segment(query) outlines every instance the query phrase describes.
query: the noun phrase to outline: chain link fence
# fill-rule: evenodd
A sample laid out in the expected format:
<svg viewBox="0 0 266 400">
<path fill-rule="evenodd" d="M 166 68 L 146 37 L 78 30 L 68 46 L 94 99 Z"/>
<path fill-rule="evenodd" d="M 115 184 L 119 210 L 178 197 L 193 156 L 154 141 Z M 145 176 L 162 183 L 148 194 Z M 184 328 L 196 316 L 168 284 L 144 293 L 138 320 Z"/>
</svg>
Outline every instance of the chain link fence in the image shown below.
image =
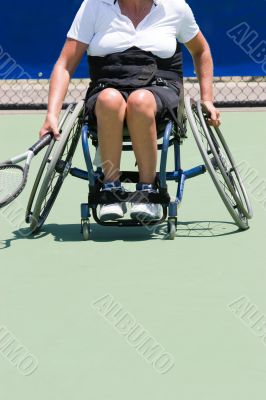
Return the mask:
<svg viewBox="0 0 266 400">
<path fill-rule="evenodd" d="M 266 106 L 266 77 L 218 77 L 214 79 L 214 87 L 215 103 L 220 107 L 239 107 Z M 12 110 L 21 109 L 46 109 L 48 96 L 49 84 L 49 80 L 40 79 L 38 80 L 32 80 L 0 80 L 0 110 L 8 109 Z M 85 97 L 85 94 L 90 82 L 90 79 L 73 79 L 70 84 L 68 93 L 65 102 L 65 106 L 70 103 L 75 102 Z M 185 93 L 195 99 L 199 99 L 199 86 L 196 78 L 185 78 Z"/>
</svg>

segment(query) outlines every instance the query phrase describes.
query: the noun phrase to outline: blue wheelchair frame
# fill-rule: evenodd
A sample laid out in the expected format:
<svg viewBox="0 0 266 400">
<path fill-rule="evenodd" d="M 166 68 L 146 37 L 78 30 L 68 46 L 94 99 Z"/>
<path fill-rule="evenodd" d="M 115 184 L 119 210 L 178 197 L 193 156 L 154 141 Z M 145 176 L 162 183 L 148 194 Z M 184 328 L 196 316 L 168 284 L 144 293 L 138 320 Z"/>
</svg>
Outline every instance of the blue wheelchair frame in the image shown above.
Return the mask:
<svg viewBox="0 0 266 400">
<path fill-rule="evenodd" d="M 161 203 L 163 207 L 164 213 L 161 220 L 148 223 L 151 225 L 156 225 L 162 223 L 168 217 L 168 221 L 177 224 L 177 211 L 182 201 L 185 183 L 186 180 L 202 174 L 206 172 L 206 167 L 202 164 L 187 170 L 181 169 L 181 156 L 180 147 L 183 142 L 184 138 L 179 135 L 175 129 L 175 123 L 169 120 L 166 124 L 162 138 L 163 138 L 162 144 L 158 144 L 158 150 L 161 150 L 160 170 L 157 176 L 159 191 L 168 195 L 169 201 Z M 76 168 L 71 168 L 70 173 L 73 176 L 88 181 L 89 185 L 89 199 L 88 203 L 81 204 L 81 222 L 88 221 L 91 215 L 91 211 L 96 222 L 102 225 L 123 226 L 142 226 L 142 222 L 123 219 L 113 222 L 102 222 L 98 219 L 96 210 L 97 204 L 90 204 L 90 193 L 95 191 L 97 183 L 99 183 L 104 176 L 100 167 L 94 170 L 90 152 L 89 140 L 90 132 L 89 125 L 84 123 L 81 134 L 84 157 L 87 168 L 87 171 Z M 166 172 L 168 152 L 169 147 L 174 145 L 174 162 L 175 168 L 173 172 Z M 125 171 L 121 173 L 121 181 L 128 179 L 134 183 L 138 182 L 138 172 Z M 175 200 L 171 200 L 167 190 L 167 181 L 173 181 L 177 182 L 177 190 Z M 132 145 L 123 143 L 123 151 L 132 151 Z M 121 201 L 132 201 L 127 199 Z M 129 194 L 134 195 L 134 191 Z"/>
</svg>

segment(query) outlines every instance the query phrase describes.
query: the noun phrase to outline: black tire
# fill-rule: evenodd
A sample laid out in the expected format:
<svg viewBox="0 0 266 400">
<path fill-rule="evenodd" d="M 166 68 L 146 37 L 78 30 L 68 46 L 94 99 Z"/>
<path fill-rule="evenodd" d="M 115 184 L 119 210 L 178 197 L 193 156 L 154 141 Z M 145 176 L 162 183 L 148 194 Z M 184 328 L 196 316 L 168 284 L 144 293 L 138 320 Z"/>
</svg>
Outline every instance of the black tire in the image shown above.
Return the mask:
<svg viewBox="0 0 266 400">
<path fill-rule="evenodd" d="M 206 167 L 225 205 L 233 219 L 239 228 L 243 230 L 248 229 L 248 219 L 252 218 L 253 212 L 247 193 L 233 157 L 225 140 L 220 129 L 211 127 L 207 123 L 207 115 L 204 111 L 200 102 L 193 101 L 190 97 L 185 97 L 185 104 L 186 112 L 190 126 Z"/>
<path fill-rule="evenodd" d="M 32 233 L 36 232 L 41 228 L 48 216 L 53 206 L 65 179 L 68 174 L 71 167 L 72 159 L 74 154 L 80 137 L 82 125 L 82 121 L 84 102 L 81 101 L 75 105 L 72 105 L 67 111 L 67 115 L 63 117 L 64 121 L 61 127 L 61 136 L 59 141 L 54 141 L 53 145 L 46 153 L 39 172 L 36 179 L 30 198 L 26 216 L 30 224 L 30 228 Z M 36 196 L 36 201 L 32 212 L 31 210 L 33 201 Z"/>
</svg>

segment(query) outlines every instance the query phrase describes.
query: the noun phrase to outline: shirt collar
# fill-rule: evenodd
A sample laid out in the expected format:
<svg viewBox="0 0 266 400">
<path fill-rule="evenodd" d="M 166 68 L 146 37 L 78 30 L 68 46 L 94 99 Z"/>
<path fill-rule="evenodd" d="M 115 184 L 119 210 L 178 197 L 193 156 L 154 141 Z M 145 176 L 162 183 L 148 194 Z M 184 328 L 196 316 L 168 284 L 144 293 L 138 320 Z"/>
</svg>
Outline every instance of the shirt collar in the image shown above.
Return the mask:
<svg viewBox="0 0 266 400">
<path fill-rule="evenodd" d="M 114 4 L 114 0 L 102 0 L 102 2 L 110 4 Z"/>
<path fill-rule="evenodd" d="M 118 0 L 101 0 L 104 2 L 110 4 L 116 4 L 114 3 Z M 160 2 L 162 0 L 153 0 L 154 4 L 157 6 Z"/>
</svg>

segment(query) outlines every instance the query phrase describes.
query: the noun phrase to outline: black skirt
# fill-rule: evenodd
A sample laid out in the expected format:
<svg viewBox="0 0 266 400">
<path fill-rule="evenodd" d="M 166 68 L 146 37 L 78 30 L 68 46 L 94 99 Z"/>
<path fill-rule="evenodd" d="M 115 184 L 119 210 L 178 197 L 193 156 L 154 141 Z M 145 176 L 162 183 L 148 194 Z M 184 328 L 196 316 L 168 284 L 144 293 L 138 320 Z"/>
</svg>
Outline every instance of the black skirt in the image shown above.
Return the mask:
<svg viewBox="0 0 266 400">
<path fill-rule="evenodd" d="M 167 118 L 171 119 L 176 120 L 180 96 L 182 85 L 182 81 L 167 81 L 160 79 L 156 79 L 151 85 L 147 86 L 139 87 L 135 89 L 131 88 L 115 87 L 115 85 L 111 86 L 100 85 L 93 88 L 94 89 L 89 88 L 86 97 L 85 101 L 86 107 L 86 113 L 88 117 L 88 121 L 91 126 L 95 127 L 97 124 L 95 113 L 95 107 L 98 96 L 103 89 L 108 88 L 113 88 L 118 90 L 126 101 L 131 93 L 139 89 L 145 89 L 150 91 L 154 95 L 157 106 L 156 121 L 157 123 L 161 123 Z"/>
</svg>

